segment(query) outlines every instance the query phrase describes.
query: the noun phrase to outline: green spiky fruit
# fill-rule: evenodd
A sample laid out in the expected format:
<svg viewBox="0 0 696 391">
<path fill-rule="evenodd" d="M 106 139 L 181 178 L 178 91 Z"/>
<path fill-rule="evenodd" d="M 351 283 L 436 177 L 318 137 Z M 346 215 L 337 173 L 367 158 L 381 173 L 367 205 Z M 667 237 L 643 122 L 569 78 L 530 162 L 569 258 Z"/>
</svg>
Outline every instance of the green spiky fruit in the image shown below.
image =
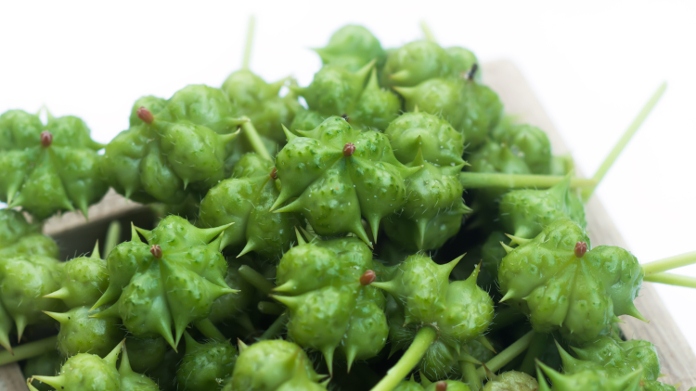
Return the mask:
<svg viewBox="0 0 696 391">
<path fill-rule="evenodd" d="M 434 42 L 426 41 L 415 41 L 405 45 L 388 54 L 383 71 L 382 84 L 387 87 L 400 86 L 414 86 L 433 78 L 449 76 L 453 72 L 452 60 L 446 51 Z"/>
<path fill-rule="evenodd" d="M 359 131 L 354 129 L 344 120 L 339 117 L 330 117 L 314 130 L 300 132 L 301 138 L 288 133 L 289 142 L 276 157 L 277 174 L 282 183 L 280 194 L 273 207 L 277 212 L 301 212 L 316 232 L 321 235 L 336 235 L 348 232 L 354 233 L 366 242 L 370 240 L 361 222 L 361 215 L 367 220 L 375 238 L 382 218 L 395 212 L 406 202 L 406 195 L 404 179 L 419 169 L 405 167 L 395 158 L 388 140 L 384 134 L 373 131 Z M 282 208 L 275 209 L 293 197 L 299 197 Z"/>
<path fill-rule="evenodd" d="M 497 376 L 485 384 L 483 391 L 534 391 L 538 390 L 538 384 L 536 379 L 522 372 L 512 371 L 507 371 Z"/>
<path fill-rule="evenodd" d="M 506 231 L 517 237 L 526 238 L 533 238 L 554 221 L 569 219 L 577 223 L 582 229 L 586 226 L 584 206 L 578 195 L 570 189 L 571 176 L 567 176 L 564 180 L 548 189 L 534 190 L 530 189 L 514 190 L 507 193 L 501 198 L 500 207 L 500 218 Z"/>
<path fill-rule="evenodd" d="M 183 218 L 176 216 L 168 216 L 152 231 L 137 229 L 146 239 L 145 243 L 140 241 L 138 233 L 134 231 L 131 241 L 120 244 L 112 250 L 107 259 L 110 278 L 109 286 L 93 308 L 116 301 L 113 305 L 96 315 L 100 317 L 119 317 L 130 333 L 139 338 L 162 336 L 175 348 L 189 323 L 206 318 L 210 313 L 214 300 L 225 294 L 236 292 L 227 286 L 224 279 L 227 265 L 219 250 L 221 234 L 227 226 L 200 230 Z M 174 329 L 174 338 L 172 334 L 172 325 Z"/>
<path fill-rule="evenodd" d="M 124 332 L 118 320 L 113 318 L 101 318 L 91 317 L 99 312 L 96 311 L 90 312 L 89 307 L 76 307 L 64 313 L 45 312 L 60 323 L 60 330 L 58 334 L 58 349 L 64 357 L 70 357 L 80 353 L 89 353 L 104 357 L 124 338 Z"/>
<path fill-rule="evenodd" d="M 498 275 L 503 301 L 507 300 L 513 305 L 518 306 L 529 315 L 533 328 L 541 333 L 559 330 L 563 336 L 571 342 L 582 343 L 595 338 L 621 315 L 629 315 L 643 319 L 633 303 L 641 286 L 644 272 L 637 260 L 630 252 L 619 247 L 599 246 L 591 250 L 588 236 L 578 224 L 569 220 L 560 220 L 549 225 L 532 240 L 517 240 L 522 243 L 514 249 L 508 248 L 509 252 L 502 261 Z"/>
<path fill-rule="evenodd" d="M 562 374 L 547 366 L 542 363 L 538 363 L 537 373 L 537 377 L 539 385 L 538 391 L 641 391 L 640 383 L 642 372 L 642 368 L 636 368 L 631 373 L 618 377 L 613 376 L 607 371 L 600 369 L 588 369 L 571 374 Z M 554 386 L 550 387 L 546 381 L 544 375 L 550 378 Z"/>
<path fill-rule="evenodd" d="M 233 223 L 222 235 L 221 248 L 230 247 L 240 252 L 239 256 L 252 251 L 266 258 L 275 259 L 288 249 L 294 237 L 293 227 L 299 223 L 294 213 L 277 214 L 269 211 L 280 194 L 273 170 L 272 163 L 252 153 L 243 156 L 235 166 L 231 178 L 222 181 L 210 190 L 201 202 L 200 215 L 198 225 L 204 227 L 213 227 Z"/>
<path fill-rule="evenodd" d="M 387 320 L 384 314 L 384 295 L 363 278 L 366 272 L 374 274 L 371 250 L 358 238 L 344 238 L 326 241 L 315 241 L 298 245 L 285 253 L 278 266 L 275 291 L 285 295 L 274 295 L 275 299 L 287 305 L 290 311 L 288 330 L 289 337 L 301 346 L 322 352 L 331 371 L 334 353 L 337 348 L 346 356 L 349 369 L 356 359 L 366 359 L 376 356 L 385 345 L 388 332 Z"/>
<path fill-rule="evenodd" d="M 401 382 L 395 389 L 394 387 L 394 391 L 424 391 L 424 389 L 421 385 L 421 384 L 415 381 L 412 376 L 411 380 L 406 380 Z"/>
<path fill-rule="evenodd" d="M 324 65 L 330 65 L 339 66 L 353 72 L 358 70 L 371 62 L 376 59 L 376 66 L 380 68 L 383 66 L 386 59 L 386 53 L 383 49 L 378 39 L 368 30 L 365 27 L 357 25 L 347 25 L 342 27 L 333 34 L 325 47 L 314 50 L 321 58 Z"/>
<path fill-rule="evenodd" d="M 99 298 L 107 288 L 109 279 L 106 262 L 100 256 L 97 243 L 90 257 L 86 256 L 75 258 L 61 264 L 61 273 L 59 278 L 60 288 L 44 297 L 62 300 L 69 308 L 73 308 L 83 306 L 92 306 Z"/>
<path fill-rule="evenodd" d="M 451 60 L 453 77 L 466 77 L 474 65 L 480 63 L 473 52 L 465 48 L 454 46 L 456 47 L 449 47 L 445 49 Z M 482 79 L 482 73 L 479 69 L 474 76 L 474 80 L 480 83 Z"/>
<path fill-rule="evenodd" d="M 24 367 L 22 372 L 25 378 L 30 378 L 34 376 L 53 376 L 58 374 L 63 359 L 57 350 L 54 350 L 47 353 L 28 359 Z M 36 391 L 47 391 L 54 390 L 54 388 L 44 383 L 36 381 L 33 385 Z"/>
<path fill-rule="evenodd" d="M 88 206 L 100 200 L 109 187 L 100 173 L 102 158 L 96 152 L 104 146 L 90 139 L 90 130 L 81 119 L 71 116 L 54 118 L 49 113 L 47 125 L 43 124 L 37 115 L 18 110 L 12 110 L 0 115 L 0 172 L 7 173 L 0 178 L 0 201 L 8 203 L 10 207 L 20 206 L 25 210 L 40 219 L 44 219 L 58 212 L 79 209 L 86 217 Z"/>
<path fill-rule="evenodd" d="M 326 388 L 316 383 L 324 376 L 318 375 L 311 366 L 311 362 L 304 351 L 296 344 L 282 340 L 269 340 L 258 342 L 249 346 L 240 344 L 239 355 L 231 379 L 222 390 L 227 391 L 245 390 L 264 391 L 274 391 L 325 390 Z"/>
<path fill-rule="evenodd" d="M 18 254 L 33 255 L 42 255 L 55 258 L 59 257 L 59 250 L 57 245 L 54 240 L 41 234 L 42 225 L 38 223 L 29 223 L 21 212 L 11 209 L 0 209 L 0 258 L 14 256 Z"/>
<path fill-rule="evenodd" d="M 424 112 L 409 112 L 403 114 L 390 123 L 384 132 L 388 137 L 397 159 L 404 164 L 412 163 L 420 152 L 424 160 L 441 167 L 456 167 L 465 164 L 462 158 L 464 150 L 464 137 L 445 120 L 435 115 Z"/>
<path fill-rule="evenodd" d="M 228 379 L 232 374 L 237 356 L 237 349 L 227 341 L 211 341 L 204 344 L 197 343 L 188 333 L 185 334 L 186 344 L 186 353 L 177 371 L 177 381 L 180 390 L 200 391 L 221 390 Z"/>
<path fill-rule="evenodd" d="M 517 124 L 509 123 L 511 120 L 503 120 L 500 125 L 495 127 L 491 133 L 492 139 L 503 145 L 507 146 L 513 153 L 523 159 L 532 173 L 539 174 L 549 174 L 551 169 L 551 160 L 552 158 L 550 141 L 545 132 L 537 127 L 526 124 Z"/>
<path fill-rule="evenodd" d="M 120 133 L 107 145 L 104 157 L 104 175 L 115 190 L 129 198 L 143 202 L 158 201 L 169 204 L 178 204 L 184 201 L 189 192 L 199 193 L 206 191 L 224 177 L 225 161 L 233 151 L 230 142 L 237 136 L 233 132 L 241 121 L 232 117 L 233 109 L 227 95 L 220 90 L 202 85 L 191 85 L 177 92 L 168 101 L 153 97 L 143 97 L 136 101 L 132 109 L 130 128 Z"/>
<path fill-rule="evenodd" d="M 308 129 L 313 129 L 319 126 L 326 118 L 326 117 L 313 110 L 302 110 L 297 113 L 293 121 L 289 127 L 292 131 Z"/>
<path fill-rule="evenodd" d="M 155 382 L 150 378 L 133 370 L 130 364 L 128 353 L 126 348 L 124 346 L 121 363 L 119 368 L 120 386 L 120 391 L 159 391 L 159 388 Z"/>
<path fill-rule="evenodd" d="M 142 373 L 147 373 L 153 370 L 163 362 L 167 351 L 168 344 L 162 337 L 148 338 L 137 338 L 129 335 L 126 339 L 125 347 L 130 353 L 130 365 L 135 372 Z"/>
</svg>

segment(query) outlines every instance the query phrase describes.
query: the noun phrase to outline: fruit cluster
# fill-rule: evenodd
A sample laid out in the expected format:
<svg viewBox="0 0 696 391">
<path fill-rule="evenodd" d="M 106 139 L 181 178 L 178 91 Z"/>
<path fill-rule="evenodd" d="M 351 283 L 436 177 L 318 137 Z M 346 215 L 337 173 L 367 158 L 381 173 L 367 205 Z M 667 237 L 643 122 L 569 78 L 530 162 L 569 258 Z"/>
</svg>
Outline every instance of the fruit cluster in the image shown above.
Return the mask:
<svg viewBox="0 0 696 391">
<path fill-rule="evenodd" d="M 693 282 L 663 272 L 696 261 L 693 253 L 641 265 L 629 251 L 613 246 L 590 247 L 583 206 L 602 178 L 602 172 L 589 181 L 573 177 L 572 159 L 552 155 L 550 140 L 542 130 L 507 117 L 497 93 L 482 83 L 482 70 L 474 53 L 460 47 L 443 48 L 430 37 L 388 50 L 364 27 L 350 25 L 337 30 L 325 48 L 315 49 L 324 64 L 307 87 L 300 87 L 291 77 L 269 84 L 244 66 L 219 87 L 188 85 L 168 99 L 150 96 L 137 99 L 130 113 L 130 126 L 105 146 L 91 140 L 86 123 L 75 117 L 47 118 L 14 109 L 0 116 L 0 195 L 9 208 L 0 210 L 0 346 L 0 365 L 22 359 L 30 389 L 246 391 L 345 390 L 403 391 L 560 390 L 676 390 L 658 381 L 660 365 L 655 348 L 649 341 L 625 340 L 615 325 L 622 314 L 644 319 L 633 303 L 644 280 L 695 286 Z M 78 208 L 86 217 L 89 205 L 99 201 L 109 187 L 131 200 L 150 205 L 161 218 L 154 227 L 131 227 L 130 240 L 121 241 L 119 223 L 112 223 L 102 250 L 97 244 L 91 254 L 60 262 L 57 243 L 40 233 L 44 218 Z M 606 159 L 610 166 L 620 147 Z"/>
</svg>

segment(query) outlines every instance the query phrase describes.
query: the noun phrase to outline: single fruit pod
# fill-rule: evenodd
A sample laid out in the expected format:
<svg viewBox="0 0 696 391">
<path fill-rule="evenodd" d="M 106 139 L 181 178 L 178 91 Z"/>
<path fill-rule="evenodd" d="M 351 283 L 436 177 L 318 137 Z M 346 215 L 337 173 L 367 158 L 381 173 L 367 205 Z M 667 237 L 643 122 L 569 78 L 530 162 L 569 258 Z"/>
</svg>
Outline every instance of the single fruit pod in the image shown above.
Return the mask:
<svg viewBox="0 0 696 391">
<path fill-rule="evenodd" d="M 313 129 L 319 126 L 326 118 L 326 117 L 313 110 L 300 110 L 296 115 L 289 127 L 290 130 L 294 132 L 297 130 L 309 129 Z"/>
<path fill-rule="evenodd" d="M 21 212 L 11 209 L 0 209 L 0 258 L 14 256 L 19 254 L 32 255 L 42 255 L 54 258 L 59 257 L 59 250 L 57 245 L 54 240 L 47 236 L 41 234 L 42 225 L 38 223 L 29 223 Z"/>
<path fill-rule="evenodd" d="M 214 300 L 225 294 L 236 292 L 228 287 L 224 280 L 227 264 L 219 250 L 221 234 L 228 226 L 200 230 L 183 218 L 176 216 L 168 216 L 152 231 L 134 228 L 131 241 L 120 244 L 113 249 L 107 258 L 110 279 L 108 288 L 92 308 L 115 302 L 112 306 L 94 315 L 98 317 L 120 317 L 124 325 L 135 337 L 144 338 L 160 335 L 175 349 L 186 327 L 193 321 L 205 319 L 210 313 Z M 145 243 L 140 240 L 138 232 L 146 238 Z"/>
<path fill-rule="evenodd" d="M 289 307 L 288 336 L 302 347 L 321 351 L 331 373 L 334 353 L 337 348 L 346 356 L 349 370 L 356 359 L 361 360 L 376 356 L 386 344 L 388 326 L 384 312 L 385 300 L 381 291 L 369 285 L 376 279 L 371 249 L 357 238 L 344 238 L 325 241 L 314 241 L 300 244 L 292 248 L 284 254 L 278 265 L 274 298 Z"/>
<path fill-rule="evenodd" d="M 240 260 L 227 258 L 228 267 L 225 281 L 229 288 L 239 292 L 233 295 L 224 295 L 216 299 L 213 303 L 210 314 L 208 318 L 213 324 L 235 319 L 247 309 L 254 298 L 254 294 L 255 290 L 251 284 L 241 277 L 238 271 L 243 264 Z M 242 259 L 245 263 L 250 260 L 246 259 Z"/>
<path fill-rule="evenodd" d="M 58 334 L 58 349 L 64 357 L 70 357 L 80 353 L 89 353 L 104 357 L 124 338 L 125 334 L 120 323 L 117 319 L 111 318 L 96 318 L 91 316 L 94 312 L 90 313 L 89 307 L 75 307 L 66 312 L 62 313 L 43 311 L 49 316 L 56 320 L 60 323 L 60 330 Z"/>
<path fill-rule="evenodd" d="M 265 391 L 316 390 L 314 389 L 325 390 L 325 387 L 316 383 L 324 377 L 317 374 L 311 366 L 311 362 L 304 351 L 294 343 L 282 340 L 266 340 L 247 346 L 240 342 L 238 359 L 230 380 L 224 387 L 222 391 L 249 390 Z M 304 388 L 296 388 L 294 384 L 298 378 L 303 379 Z"/>
<path fill-rule="evenodd" d="M 453 67 L 452 68 L 451 59 L 447 52 L 436 43 L 428 41 L 417 41 L 408 43 L 388 54 L 383 71 L 382 83 L 385 87 L 402 86 L 406 87 L 417 85 L 429 79 L 451 75 Z"/>
<path fill-rule="evenodd" d="M 532 173 L 546 175 L 551 173 L 551 161 L 552 157 L 550 140 L 544 131 L 537 127 L 526 124 L 514 124 L 511 119 L 505 117 L 491 132 L 491 138 L 499 143 L 508 147 L 516 155 L 523 159 Z"/>
<path fill-rule="evenodd" d="M 182 203 L 190 191 L 203 193 L 224 177 L 225 162 L 232 150 L 230 143 L 236 136 L 234 132 L 242 121 L 231 117 L 232 107 L 226 95 L 218 89 L 194 84 L 179 91 L 168 101 L 152 97 L 143 97 L 136 101 L 132 109 L 137 115 L 137 119 L 131 118 L 130 128 L 120 133 L 107 145 L 104 157 L 103 173 L 114 189 L 128 198 L 142 202 L 157 201 L 170 204 Z"/>
<path fill-rule="evenodd" d="M 464 99 L 464 91 L 466 87 L 467 81 L 461 78 L 430 78 L 412 87 L 393 87 L 404 98 L 405 104 L 404 108 L 408 112 L 421 111 L 440 116 L 460 132 L 463 120 L 467 114 Z M 466 143 L 470 142 L 466 133 L 463 133 Z"/>
<path fill-rule="evenodd" d="M 464 136 L 469 148 L 474 149 L 484 143 L 489 132 L 496 127 L 502 117 L 503 109 L 503 105 L 497 94 L 490 88 L 475 81 L 475 76 L 479 68 L 475 63 L 466 78 L 462 92 L 462 106 L 460 109 L 465 113 L 459 125 L 455 127 L 462 132 Z"/>
<path fill-rule="evenodd" d="M 414 379 L 414 378 L 413 374 L 409 380 L 405 380 L 398 384 L 393 390 L 394 391 L 424 391 L 424 389 L 421 384 L 417 382 Z"/>
<path fill-rule="evenodd" d="M 564 374 L 560 373 L 540 362 L 537 362 L 537 379 L 539 386 L 538 391 L 602 391 L 606 390 L 617 391 L 639 391 L 643 389 L 640 384 L 640 380 L 642 375 L 642 368 L 636 368 L 629 374 L 618 377 L 613 376 L 606 371 L 601 369 L 586 369 L 582 371 L 571 374 Z M 553 384 L 550 388 L 545 378 L 547 377 L 551 380 Z"/>
<path fill-rule="evenodd" d="M 25 378 L 31 378 L 34 376 L 52 376 L 57 375 L 60 370 L 61 364 L 63 359 L 57 350 L 54 350 L 47 353 L 28 359 L 22 371 Z M 33 385 L 36 391 L 48 391 L 55 389 L 47 384 L 36 381 Z"/>
<path fill-rule="evenodd" d="M 329 65 L 340 66 L 350 71 L 354 72 L 368 64 L 373 60 L 376 60 L 376 65 L 379 69 L 383 66 L 386 60 L 386 54 L 379 41 L 369 30 L 362 26 L 358 25 L 346 25 L 333 33 L 327 45 L 323 48 L 313 49 L 321 58 L 324 65 Z"/>
<path fill-rule="evenodd" d="M 157 367 L 164 361 L 168 346 L 167 342 L 162 337 L 146 338 L 137 338 L 133 336 L 127 336 L 124 351 L 127 350 L 131 352 L 130 357 L 130 365 L 135 372 L 140 373 L 149 373 Z"/>
<path fill-rule="evenodd" d="M 584 205 L 578 194 L 572 192 L 570 188 L 571 175 L 567 175 L 563 181 L 548 189 L 534 190 L 530 189 L 514 190 L 507 193 L 502 196 L 499 207 L 500 211 L 500 219 L 505 230 L 517 237 L 530 239 L 538 235 L 546 227 L 555 221 L 568 219 L 574 221 L 582 228 L 586 228 Z"/>
<path fill-rule="evenodd" d="M 136 372 L 132 369 L 127 351 L 124 345 L 123 352 L 119 369 L 120 383 L 120 391 L 158 391 L 160 390 L 156 382 L 147 376 Z"/>
<path fill-rule="evenodd" d="M 536 379 L 523 372 L 512 371 L 508 371 L 494 377 L 494 378 L 487 382 L 482 391 L 507 391 L 511 390 L 520 391 L 537 391 L 539 386 Z"/>
<path fill-rule="evenodd" d="M 300 212 L 306 218 L 317 234 L 330 236 L 349 232 L 356 235 L 366 242 L 371 242 L 361 222 L 362 215 L 371 227 L 375 241 L 382 218 L 395 212 L 406 202 L 405 184 L 404 179 L 420 169 L 406 167 L 395 158 L 388 140 L 384 134 L 373 131 L 357 131 L 340 117 L 330 117 L 318 127 L 309 131 L 298 131 L 299 137 L 288 132 L 289 143 L 276 156 L 277 173 L 282 183 L 280 194 L 272 208 L 276 212 Z M 293 197 L 299 197 L 284 207 L 278 208 Z"/>
<path fill-rule="evenodd" d="M 227 341 L 210 341 L 204 344 L 198 343 L 187 333 L 185 333 L 186 347 L 186 353 L 177 371 L 176 377 L 180 390 L 198 391 L 221 390 L 232 374 L 237 356 L 237 349 Z"/>
<path fill-rule="evenodd" d="M 414 161 L 420 152 L 424 160 L 439 167 L 461 167 L 466 163 L 462 158 L 464 151 L 464 139 L 461 133 L 455 130 L 447 121 L 435 115 L 420 111 L 418 112 L 406 112 L 391 122 L 384 132 L 389 139 L 396 158 L 403 164 L 408 164 Z"/>
<path fill-rule="evenodd" d="M 62 300 L 68 308 L 72 308 L 84 306 L 92 306 L 99 298 L 108 287 L 109 279 L 106 261 L 101 258 L 99 251 L 98 242 L 89 257 L 85 256 L 72 259 L 66 262 L 61 263 L 59 280 L 60 288 L 44 297 Z"/>
<path fill-rule="evenodd" d="M 20 340 L 27 325 L 43 323 L 51 319 L 41 311 L 64 311 L 65 307 L 63 302 L 43 297 L 59 288 L 59 282 L 57 278 L 59 274 L 60 261 L 43 255 L 17 255 L 13 257 L 0 258 L 0 345 L 11 351 L 8 335 L 13 327 L 13 322 Z"/>
<path fill-rule="evenodd" d="M 549 225 L 533 239 L 513 239 L 513 243 L 522 243 L 516 248 L 505 247 L 508 253 L 502 261 L 499 269 L 498 280 L 503 299 L 520 308 L 529 315 L 532 326 L 538 332 L 560 331 L 564 338 L 576 343 L 583 343 L 595 338 L 621 315 L 630 315 L 639 319 L 644 319 L 633 304 L 641 285 L 644 272 L 637 260 L 630 252 L 619 247 L 599 246 L 590 250 L 589 239 L 583 229 L 575 222 L 568 220 L 559 220 Z"/>
<path fill-rule="evenodd" d="M 90 205 L 100 200 L 109 188 L 100 172 L 102 157 L 96 152 L 104 147 L 90 138 L 90 130 L 82 120 L 73 116 L 67 116 L 55 118 L 49 114 L 47 124 L 43 124 L 37 115 L 18 110 L 12 110 L 0 115 L 0 171 L 7 174 L 0 179 L 0 201 L 7 203 L 11 208 L 19 206 L 39 219 L 45 219 L 60 211 L 70 211 L 78 209 L 87 217 L 87 210 Z"/>
<path fill-rule="evenodd" d="M 212 227 L 234 223 L 221 236 L 220 249 L 230 247 L 239 252 L 239 256 L 252 251 L 268 259 L 275 259 L 288 249 L 294 237 L 293 227 L 299 223 L 294 213 L 275 214 L 269 211 L 276 201 L 280 193 L 276 180 L 275 169 L 270 161 L 260 157 L 256 154 L 251 153 L 243 156 L 236 165 L 232 173 L 232 178 L 221 181 L 208 192 L 201 202 L 198 225 L 202 227 Z"/>
<path fill-rule="evenodd" d="M 455 46 L 446 48 L 445 50 L 449 56 L 452 66 L 452 76 L 457 77 L 466 77 L 474 65 L 480 63 L 473 52 L 465 48 Z M 482 73 L 479 69 L 474 76 L 474 80 L 480 84 L 482 80 Z"/>
</svg>

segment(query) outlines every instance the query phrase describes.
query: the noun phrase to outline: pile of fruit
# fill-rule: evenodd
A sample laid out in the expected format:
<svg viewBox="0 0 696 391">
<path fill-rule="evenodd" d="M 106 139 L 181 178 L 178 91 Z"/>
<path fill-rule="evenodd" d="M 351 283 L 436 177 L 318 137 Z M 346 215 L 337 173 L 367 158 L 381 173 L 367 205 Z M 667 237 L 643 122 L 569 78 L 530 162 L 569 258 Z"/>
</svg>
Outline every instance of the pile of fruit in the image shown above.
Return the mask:
<svg viewBox="0 0 696 391">
<path fill-rule="evenodd" d="M 542 130 L 507 116 L 497 94 L 483 83 L 476 55 L 461 47 L 442 48 L 430 37 L 388 50 L 364 27 L 349 25 L 338 30 L 318 53 L 324 64 L 306 88 L 289 78 L 269 84 L 244 66 L 218 87 L 187 85 L 168 99 L 148 95 L 137 100 L 130 114 L 130 126 L 105 146 L 91 140 L 89 127 L 76 116 L 59 117 L 12 110 L 0 115 L 0 199 L 9 207 L 0 211 L 0 328 L 0 365 L 21 360 L 30 390 L 197 390 L 253 391 L 338 390 L 410 391 L 421 390 L 676 390 L 658 381 L 660 366 L 655 347 L 649 341 L 624 339 L 616 325 L 621 314 L 643 319 L 633 303 L 644 280 L 696 287 L 693 281 L 664 272 L 696 261 L 696 252 L 641 265 L 629 251 L 613 246 L 592 247 L 586 232 L 584 205 L 623 146 L 619 145 L 592 179 L 574 178 L 571 158 L 552 155 L 549 139 Z M 151 227 L 131 226 L 129 240 L 121 242 L 121 224 L 112 222 L 103 248 L 97 244 L 91 254 L 60 262 L 57 243 L 41 233 L 43 220 L 58 213 L 79 209 L 83 214 L 111 188 L 132 201 L 150 205 L 159 221 Z M 660 89 L 640 115 L 644 118 L 662 93 Z M 641 118 L 626 133 L 630 138 Z"/>
</svg>

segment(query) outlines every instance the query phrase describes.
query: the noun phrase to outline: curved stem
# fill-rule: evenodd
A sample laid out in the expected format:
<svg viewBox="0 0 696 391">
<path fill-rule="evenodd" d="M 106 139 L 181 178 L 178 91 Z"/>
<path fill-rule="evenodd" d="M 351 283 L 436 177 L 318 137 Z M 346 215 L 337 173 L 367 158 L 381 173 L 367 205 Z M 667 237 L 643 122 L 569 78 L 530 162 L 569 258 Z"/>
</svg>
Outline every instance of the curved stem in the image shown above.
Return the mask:
<svg viewBox="0 0 696 391">
<path fill-rule="evenodd" d="M 253 150 L 263 158 L 273 162 L 274 160 L 270 155 L 254 126 L 251 121 L 246 118 L 248 120 L 243 124 L 241 126 L 242 130 L 253 149 Z"/>
<path fill-rule="evenodd" d="M 287 321 L 289 316 L 287 312 L 281 314 L 258 339 L 259 341 L 266 340 L 274 338 L 281 333 Z"/>
<path fill-rule="evenodd" d="M 255 18 L 252 14 L 249 19 L 247 32 L 244 52 L 243 56 L 242 67 L 240 67 L 244 70 L 248 70 L 250 64 L 251 54 L 255 24 Z"/>
<path fill-rule="evenodd" d="M 463 374 L 463 378 L 471 390 L 472 391 L 477 391 L 481 390 L 482 386 L 481 379 L 478 374 L 474 364 L 467 362 L 463 362 L 461 365 L 461 369 Z"/>
<path fill-rule="evenodd" d="M 482 378 L 486 376 L 486 368 L 492 372 L 496 372 L 511 361 L 528 348 L 535 333 L 534 331 L 530 331 L 522 337 L 502 351 L 497 355 L 487 362 L 485 363 L 485 367 L 481 366 L 477 370 L 478 375 Z"/>
<path fill-rule="evenodd" d="M 633 136 L 637 131 L 660 99 L 666 89 L 666 81 L 657 89 L 630 125 L 616 144 L 610 153 L 605 159 L 593 177 L 597 184 L 593 188 L 587 189 L 583 192 L 583 198 L 586 202 L 593 193 L 599 184 Z"/>
<path fill-rule="evenodd" d="M 644 281 L 648 281 L 651 282 L 691 288 L 696 288 L 696 277 L 687 276 L 679 275 L 668 273 L 656 273 L 644 277 Z"/>
<path fill-rule="evenodd" d="M 57 340 L 57 336 L 53 336 L 44 339 L 20 345 L 13 348 L 14 355 L 6 350 L 0 352 L 0 366 L 41 355 L 47 353 L 56 349 Z"/>
<path fill-rule="evenodd" d="M 491 187 L 506 188 L 549 188 L 565 179 L 565 176 L 537 175 L 507 174 L 496 173 L 461 172 L 459 175 L 459 180 L 465 189 L 487 188 Z M 577 178 L 572 178 L 570 184 L 571 188 L 591 188 L 595 186 L 597 182 L 593 179 Z"/>
<path fill-rule="evenodd" d="M 227 339 L 208 318 L 202 320 L 196 321 L 194 324 L 197 329 L 207 338 L 214 340 L 223 341 Z"/>
<path fill-rule="evenodd" d="M 106 238 L 103 251 L 103 258 L 106 259 L 111 251 L 119 244 L 121 235 L 121 225 L 119 221 L 112 221 L 109 226 L 107 231 Z"/>
<path fill-rule="evenodd" d="M 284 306 L 271 302 L 260 301 L 257 306 L 260 313 L 271 315 L 281 315 L 286 309 Z"/>
<path fill-rule="evenodd" d="M 258 272 L 252 268 L 246 265 L 242 265 L 238 270 L 239 275 L 257 289 L 263 293 L 267 295 L 271 293 L 274 288 L 274 285 Z"/>
<path fill-rule="evenodd" d="M 544 333 L 537 333 L 533 336 L 527 351 L 527 352 L 519 369 L 522 372 L 524 372 L 531 376 L 533 376 L 536 370 L 536 359 L 541 356 L 545 349 L 548 343 L 549 335 Z"/>
<path fill-rule="evenodd" d="M 423 33 L 427 41 L 429 41 L 435 43 L 437 42 L 432 31 L 426 22 L 424 20 L 420 22 L 420 26 Z"/>
<path fill-rule="evenodd" d="M 642 265 L 646 277 L 650 275 L 667 271 L 696 263 L 696 251 L 682 254 L 647 263 Z"/>
<path fill-rule="evenodd" d="M 392 368 L 388 370 L 387 375 L 370 391 L 391 391 L 409 374 L 422 358 L 431 345 L 437 338 L 437 333 L 434 328 L 427 326 L 421 328 L 417 333 L 414 340 L 399 361 Z"/>
</svg>

